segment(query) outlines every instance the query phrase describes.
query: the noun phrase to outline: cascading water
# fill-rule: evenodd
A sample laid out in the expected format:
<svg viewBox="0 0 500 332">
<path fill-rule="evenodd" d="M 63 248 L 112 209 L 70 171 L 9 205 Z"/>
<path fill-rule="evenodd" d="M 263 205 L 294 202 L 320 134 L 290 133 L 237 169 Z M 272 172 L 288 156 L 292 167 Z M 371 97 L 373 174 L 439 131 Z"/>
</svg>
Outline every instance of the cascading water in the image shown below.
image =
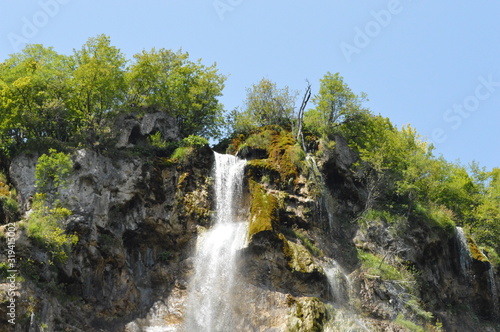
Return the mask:
<svg viewBox="0 0 500 332">
<path fill-rule="evenodd" d="M 471 267 L 471 262 L 472 258 L 470 250 L 466 236 L 462 228 L 460 227 L 456 227 L 456 237 L 458 245 L 459 253 L 460 271 L 463 276 L 467 278 L 469 275 Z"/>
<path fill-rule="evenodd" d="M 357 316 L 350 302 L 351 283 L 349 277 L 334 260 L 332 260 L 322 266 L 324 270 L 330 285 L 333 301 L 331 304 L 334 309 L 333 314 L 329 322 L 325 326 L 324 332 L 362 331 L 370 331 L 366 324 L 362 319 L 363 318 Z"/>
<path fill-rule="evenodd" d="M 349 293 L 351 288 L 350 281 L 348 277 L 342 270 L 336 262 L 332 260 L 331 262 L 323 266 L 326 275 L 329 282 L 333 299 L 333 307 L 339 307 L 347 305 L 349 302 Z"/>
<path fill-rule="evenodd" d="M 498 320 L 500 320 L 500 307 L 498 297 L 498 292 L 495 280 L 494 268 L 491 264 L 488 273 L 488 279 L 490 291 L 492 297 L 493 311 L 493 319 Z"/>
<path fill-rule="evenodd" d="M 333 231 L 334 223 L 334 210 L 335 202 L 330 192 L 326 186 L 323 176 L 313 156 L 307 155 L 305 160 L 309 167 L 312 171 L 312 174 L 316 183 L 320 186 L 321 194 L 321 203 L 326 210 L 329 223 L 330 230 Z"/>
<path fill-rule="evenodd" d="M 186 331 L 229 331 L 234 324 L 235 314 L 232 303 L 237 299 L 234 290 L 235 282 L 234 278 L 236 269 L 238 251 L 246 245 L 248 223 L 239 219 L 241 207 L 244 167 L 246 162 L 233 156 L 215 153 L 214 182 L 216 207 L 214 224 L 212 228 L 199 235 L 194 262 L 194 274 L 189 285 L 189 295 L 185 321 Z"/>
</svg>

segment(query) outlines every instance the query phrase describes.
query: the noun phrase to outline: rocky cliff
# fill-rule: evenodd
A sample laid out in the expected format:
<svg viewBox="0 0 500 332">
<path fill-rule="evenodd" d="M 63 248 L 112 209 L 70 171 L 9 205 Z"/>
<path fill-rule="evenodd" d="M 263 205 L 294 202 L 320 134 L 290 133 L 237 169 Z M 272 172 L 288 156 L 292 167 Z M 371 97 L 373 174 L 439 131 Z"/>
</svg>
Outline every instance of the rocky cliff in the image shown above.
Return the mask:
<svg viewBox="0 0 500 332">
<path fill-rule="evenodd" d="M 319 140 L 311 145 L 313 154 L 301 155 L 289 132 L 271 128 L 252 137 L 243 137 L 231 145 L 227 151 L 248 160 L 245 170 L 243 211 L 249 223 L 248 245 L 240 252 L 236 275 L 239 298 L 233 302 L 239 318 L 234 327 L 234 331 L 495 331 L 500 329 L 495 323 L 498 317 L 497 275 L 488 260 L 474 245 L 473 241 L 462 241 L 459 231 L 439 228 L 420 218 L 397 218 L 364 211 L 368 193 L 366 185 L 351 169 L 357 158 L 340 136 L 333 146 L 322 146 Z M 81 149 L 72 154 L 73 166 L 68 186 L 60 190 L 60 201 L 73 213 L 63 221 L 65 232 L 78 235 L 78 241 L 65 261 L 54 262 L 46 247 L 28 237 L 22 219 L 18 223 L 15 238 L 19 269 L 15 328 L 5 320 L 9 298 L 2 296 L 0 329 L 8 331 L 145 331 L 149 328 L 164 327 L 163 331 L 182 330 L 197 235 L 210 226 L 213 208 L 212 179 L 213 153 L 208 146 L 193 148 L 181 159 L 170 159 L 166 156 L 147 156 L 131 153 L 156 131 L 164 131 L 163 137 L 176 140 L 175 126 L 166 119 L 149 118 L 145 120 L 128 118 L 113 151 Z M 38 158 L 37 154 L 22 154 L 10 161 L 9 177 L 17 192 L 23 218 L 29 215 L 35 188 L 34 170 Z M 6 246 L 6 237 L 2 236 L 2 246 Z M 3 252 L 1 260 L 8 260 Z"/>
</svg>

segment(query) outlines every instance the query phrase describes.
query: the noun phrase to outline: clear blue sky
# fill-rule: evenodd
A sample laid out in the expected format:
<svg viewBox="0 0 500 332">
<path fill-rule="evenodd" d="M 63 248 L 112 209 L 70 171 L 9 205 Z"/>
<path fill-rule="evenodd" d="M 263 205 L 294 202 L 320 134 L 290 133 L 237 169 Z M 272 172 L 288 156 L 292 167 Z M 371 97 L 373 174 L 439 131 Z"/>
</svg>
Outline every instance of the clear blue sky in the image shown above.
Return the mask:
<svg viewBox="0 0 500 332">
<path fill-rule="evenodd" d="M 227 110 L 241 105 L 248 87 L 266 76 L 281 86 L 288 85 L 291 89 L 304 90 L 306 78 L 313 84 L 313 91 L 317 92 L 319 79 L 327 72 L 339 72 L 355 92 L 366 92 L 370 100 L 367 105 L 374 113 L 389 117 L 398 126 L 409 123 L 436 145 L 436 152 L 452 162 L 458 159 L 465 165 L 474 160 L 489 169 L 500 166 L 500 1 L 428 1 L 404 0 L 322 1 L 204 0 L 88 1 L 68 0 L 0 0 L 0 61 L 17 50 L 20 41 L 53 46 L 57 52 L 68 54 L 82 46 L 88 38 L 103 33 L 110 36 L 113 44 L 121 49 L 129 58 L 144 49 L 156 48 L 179 49 L 189 52 L 192 59 L 202 58 L 206 65 L 216 62 L 221 73 L 229 75 L 222 100 Z"/>
</svg>

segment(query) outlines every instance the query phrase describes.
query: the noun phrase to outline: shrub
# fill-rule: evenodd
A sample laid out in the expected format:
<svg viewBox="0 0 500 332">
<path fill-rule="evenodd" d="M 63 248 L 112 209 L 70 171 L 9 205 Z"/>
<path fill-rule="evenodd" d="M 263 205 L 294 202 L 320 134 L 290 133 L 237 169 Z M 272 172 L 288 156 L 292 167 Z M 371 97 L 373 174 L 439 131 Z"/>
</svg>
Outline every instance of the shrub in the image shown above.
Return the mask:
<svg viewBox="0 0 500 332">
<path fill-rule="evenodd" d="M 272 130 L 262 130 L 264 131 L 254 133 L 249 136 L 245 141 L 246 144 L 250 147 L 256 149 L 260 149 L 267 150 L 270 145 L 271 145 L 275 132 Z"/>
<path fill-rule="evenodd" d="M 78 243 L 78 237 L 73 234 L 66 234 L 61 227 L 61 222 L 72 214 L 70 210 L 60 206 L 59 202 L 54 203 L 55 207 L 49 208 L 45 200 L 46 196 L 43 194 L 36 194 L 32 206 L 33 210 L 29 216 L 27 222 L 27 230 L 28 236 L 36 241 L 40 245 L 46 248 L 57 262 L 64 262 L 67 258 L 72 245 Z"/>
<path fill-rule="evenodd" d="M 149 141 L 152 146 L 160 149 L 164 149 L 168 147 L 168 143 L 162 138 L 161 131 L 160 133 L 159 131 L 154 134 L 149 136 Z"/>
<path fill-rule="evenodd" d="M 5 222 L 13 221 L 19 211 L 18 205 L 16 199 L 15 199 L 17 195 L 16 190 L 11 188 L 7 183 L 7 177 L 2 173 L 0 173 L 0 215 L 5 218 Z"/>
<path fill-rule="evenodd" d="M 453 212 L 447 208 L 443 205 L 429 204 L 425 206 L 421 204 L 417 204 L 415 210 L 417 214 L 423 216 L 430 225 L 439 229 L 443 230 L 446 234 L 450 235 L 454 235 L 456 227 L 456 225 L 453 219 L 454 217 Z"/>
<path fill-rule="evenodd" d="M 18 204 L 16 200 L 10 197 L 6 196 L 0 196 L 0 206 L 2 210 L 4 215 L 8 221 L 12 221 L 17 214 L 18 214 L 19 210 Z"/>
<path fill-rule="evenodd" d="M 281 227 L 280 231 L 285 235 L 291 238 L 298 239 L 306 249 L 316 257 L 323 257 L 324 255 L 322 251 L 309 239 L 306 232 L 302 230 L 294 228 L 282 227 Z"/>
<path fill-rule="evenodd" d="M 182 146 L 189 147 L 202 147 L 208 145 L 208 140 L 202 137 L 194 135 L 189 135 L 188 137 L 184 138 L 182 142 Z"/>
<path fill-rule="evenodd" d="M 72 169 L 73 165 L 70 155 L 62 152 L 58 152 L 53 149 L 49 149 L 49 154 L 44 154 L 38 158 L 37 164 L 35 170 L 35 184 L 38 192 L 43 193 L 58 194 L 57 190 L 60 187 L 65 187 L 67 184 L 67 180 Z"/>
<path fill-rule="evenodd" d="M 174 150 L 175 151 L 171 154 L 170 158 L 173 162 L 177 162 L 181 163 L 187 160 L 187 159 L 193 150 L 193 148 L 191 147 L 187 147 L 181 146 Z"/>
<path fill-rule="evenodd" d="M 402 280 L 407 279 L 408 276 L 404 275 L 408 272 L 398 270 L 397 268 L 389 264 L 385 263 L 383 259 L 371 253 L 358 249 L 358 257 L 362 264 L 363 269 L 369 274 L 379 276 L 383 279 L 388 280 Z"/>
<path fill-rule="evenodd" d="M 398 314 L 397 318 L 394 321 L 395 324 L 407 329 L 408 330 L 412 332 L 425 332 L 423 328 L 410 321 L 406 320 L 405 319 L 402 314 Z"/>
<path fill-rule="evenodd" d="M 4 262 L 0 263 L 0 280 L 4 280 L 7 276 L 9 276 L 8 270 L 10 270 L 8 263 Z"/>
</svg>

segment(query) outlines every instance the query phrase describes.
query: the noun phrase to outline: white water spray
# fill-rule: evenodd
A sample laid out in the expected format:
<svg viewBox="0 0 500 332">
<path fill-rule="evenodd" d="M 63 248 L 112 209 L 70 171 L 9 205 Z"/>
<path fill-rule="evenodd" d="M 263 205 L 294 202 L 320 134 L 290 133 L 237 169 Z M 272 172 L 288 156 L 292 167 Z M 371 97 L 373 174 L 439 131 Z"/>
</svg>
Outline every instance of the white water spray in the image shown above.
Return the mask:
<svg viewBox="0 0 500 332">
<path fill-rule="evenodd" d="M 323 268 L 329 282 L 333 299 L 333 306 L 338 308 L 349 304 L 351 287 L 350 281 L 348 276 L 344 273 L 340 267 L 336 262 L 332 260 L 329 264 L 324 266 Z"/>
<path fill-rule="evenodd" d="M 462 228 L 460 227 L 456 227 L 456 236 L 459 248 L 459 258 L 461 274 L 465 277 L 468 277 L 471 269 L 472 257 L 466 236 Z"/>
<path fill-rule="evenodd" d="M 371 331 L 362 318 L 356 315 L 351 303 L 350 304 L 351 283 L 350 278 L 334 260 L 332 260 L 322 266 L 324 270 L 330 285 L 333 301 L 331 304 L 334 309 L 332 318 L 326 323 L 324 330 L 326 332 L 369 331 Z"/>
<path fill-rule="evenodd" d="M 488 279 L 490 291 L 492 297 L 493 311 L 493 318 L 496 320 L 500 319 L 500 307 L 499 303 L 498 292 L 495 280 L 494 268 L 491 264 L 489 271 L 488 272 Z"/>
<path fill-rule="evenodd" d="M 321 198 L 320 202 L 326 210 L 329 223 L 330 230 L 333 231 L 334 229 L 334 210 L 335 202 L 330 192 L 326 186 L 323 176 L 318 166 L 314 157 L 308 154 L 305 160 L 312 172 L 316 184 L 320 186 L 321 194 Z"/>
<path fill-rule="evenodd" d="M 239 250 L 245 246 L 247 235 L 247 222 L 240 220 L 244 169 L 245 161 L 230 155 L 223 155 L 215 153 L 214 179 L 216 208 L 214 226 L 204 233 L 199 235 L 194 262 L 194 274 L 189 286 L 189 295 L 186 316 L 186 331 L 229 331 L 235 325 L 236 315 L 233 304 L 237 299 L 234 289 L 235 282 L 234 278 L 237 265 L 237 255 Z"/>
</svg>

